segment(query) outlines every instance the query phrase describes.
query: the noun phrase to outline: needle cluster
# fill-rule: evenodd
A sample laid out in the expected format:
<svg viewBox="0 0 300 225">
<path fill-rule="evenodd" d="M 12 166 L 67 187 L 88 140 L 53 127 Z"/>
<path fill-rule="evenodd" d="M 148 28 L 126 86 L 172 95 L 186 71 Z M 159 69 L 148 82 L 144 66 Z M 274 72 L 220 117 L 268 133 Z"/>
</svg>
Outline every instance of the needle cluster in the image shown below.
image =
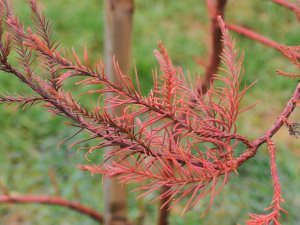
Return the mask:
<svg viewBox="0 0 300 225">
<path fill-rule="evenodd" d="M 164 46 L 160 43 L 154 53 L 159 65 L 160 70 L 153 73 L 153 89 L 146 95 L 142 95 L 137 73 L 134 79 L 122 73 L 117 62 L 114 63 L 116 78 L 114 82 L 110 81 L 106 73 L 105 66 L 101 61 L 91 64 L 86 50 L 82 60 L 72 48 L 72 54 L 64 54 L 56 43 L 51 40 L 52 27 L 47 19 L 38 9 L 35 0 L 28 1 L 31 9 L 34 29 L 29 28 L 25 29 L 17 17 L 13 14 L 6 1 L 2 0 L 0 23 L 0 69 L 17 77 L 34 91 L 32 96 L 16 96 L 8 95 L 0 97 L 0 103 L 14 103 L 20 107 L 39 104 L 54 115 L 63 116 L 80 129 L 76 134 L 86 130 L 90 135 L 90 140 L 97 140 L 97 145 L 87 149 L 87 154 L 113 146 L 115 150 L 105 155 L 103 162 L 98 165 L 86 165 L 79 168 L 108 176 L 118 176 L 121 183 L 141 183 L 140 190 L 147 194 L 163 187 L 168 187 L 156 199 L 167 198 L 164 204 L 172 206 L 184 198 L 188 198 L 184 211 L 188 210 L 204 197 L 209 196 L 211 205 L 213 199 L 227 182 L 230 173 L 236 172 L 238 167 L 248 159 L 254 156 L 258 148 L 267 142 L 271 158 L 271 174 L 274 180 L 274 197 L 271 207 L 272 213 L 264 216 L 251 215 L 250 224 L 268 224 L 271 220 L 278 224 L 277 217 L 282 209 L 279 204 L 282 200 L 275 159 L 276 150 L 271 138 L 285 122 L 298 102 L 299 96 L 298 86 L 289 104 L 273 127 L 262 137 L 252 141 L 238 133 L 236 122 L 239 114 L 252 107 L 241 108 L 240 104 L 248 88 L 242 85 L 243 69 L 243 55 L 236 50 L 235 41 L 231 38 L 221 17 L 217 19 L 222 32 L 223 52 L 221 57 L 223 64 L 220 74 L 213 76 L 208 90 L 203 93 L 193 84 L 201 82 L 201 77 L 193 77 L 185 75 L 182 69 L 173 64 Z M 80 81 L 75 84 L 92 88 L 86 94 L 98 95 L 98 100 L 92 109 L 84 107 L 73 93 L 66 90 L 65 82 L 72 82 L 72 77 L 79 77 Z M 299 68 L 298 59 L 295 52 L 299 52 L 299 47 L 282 47 L 282 52 Z M 16 52 L 21 68 L 14 68 L 7 59 L 12 49 Z M 277 71 L 281 76 L 296 77 L 300 75 Z M 112 163 L 106 162 L 114 155 Z M 117 110 L 118 114 L 111 113 Z M 114 93 L 110 96 L 104 94 Z M 243 151 L 237 151 L 237 147 Z"/>
</svg>

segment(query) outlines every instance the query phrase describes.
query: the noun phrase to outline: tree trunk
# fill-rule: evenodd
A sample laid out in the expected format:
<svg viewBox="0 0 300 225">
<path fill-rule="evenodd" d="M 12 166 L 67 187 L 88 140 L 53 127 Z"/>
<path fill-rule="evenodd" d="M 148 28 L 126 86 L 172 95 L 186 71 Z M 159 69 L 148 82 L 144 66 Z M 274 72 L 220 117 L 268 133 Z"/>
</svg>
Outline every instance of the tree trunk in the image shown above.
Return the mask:
<svg viewBox="0 0 300 225">
<path fill-rule="evenodd" d="M 132 20 L 134 8 L 134 0 L 105 0 L 105 44 L 104 48 L 105 52 L 105 72 L 111 81 L 116 81 L 113 62 L 113 57 L 115 57 L 116 62 L 118 62 L 123 73 L 128 75 L 130 71 L 131 60 L 130 58 L 131 40 Z M 106 179 L 104 183 L 104 194 L 105 204 L 104 225 L 122 225 L 129 224 L 127 216 L 127 198 L 126 187 L 119 184 L 117 178 L 110 179 Z M 114 109 L 114 112 L 110 112 L 113 114 L 118 114 L 118 109 Z M 112 152 L 112 148 L 107 150 Z"/>
</svg>

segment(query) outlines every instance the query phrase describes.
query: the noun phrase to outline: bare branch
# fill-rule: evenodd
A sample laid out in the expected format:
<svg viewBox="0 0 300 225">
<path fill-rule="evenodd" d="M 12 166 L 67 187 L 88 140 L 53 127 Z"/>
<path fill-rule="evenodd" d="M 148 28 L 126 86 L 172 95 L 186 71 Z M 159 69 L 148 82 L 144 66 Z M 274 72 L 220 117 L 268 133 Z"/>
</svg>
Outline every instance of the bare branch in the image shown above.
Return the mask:
<svg viewBox="0 0 300 225">
<path fill-rule="evenodd" d="M 245 152 L 235 159 L 235 163 L 240 166 L 242 164 L 250 158 L 254 156 L 261 145 L 267 142 L 267 140 L 271 139 L 276 132 L 285 124 L 285 122 L 290 116 L 294 110 L 300 98 L 300 83 L 299 81 L 292 96 L 288 102 L 286 106 L 282 112 L 269 130 L 266 131 L 264 135 L 258 138 L 254 141 L 252 142 L 253 146 L 254 147 Z"/>
<path fill-rule="evenodd" d="M 248 38 L 263 44 L 275 49 L 276 49 L 279 51 L 281 51 L 280 47 L 281 49 L 282 44 L 280 44 L 262 35 L 257 33 L 252 30 L 238 25 L 226 23 L 226 27 L 230 30 L 231 30 Z"/>
<path fill-rule="evenodd" d="M 35 195 L 20 195 L 16 196 L 8 195 L 10 196 L 5 195 L 1 195 L 3 196 L 0 196 L 0 204 L 41 204 L 59 206 L 65 207 L 78 212 L 82 214 L 86 215 L 102 224 L 103 222 L 103 216 L 91 208 L 89 208 L 79 203 L 66 200 L 59 197 L 47 196 L 43 195 L 39 196 Z"/>
</svg>

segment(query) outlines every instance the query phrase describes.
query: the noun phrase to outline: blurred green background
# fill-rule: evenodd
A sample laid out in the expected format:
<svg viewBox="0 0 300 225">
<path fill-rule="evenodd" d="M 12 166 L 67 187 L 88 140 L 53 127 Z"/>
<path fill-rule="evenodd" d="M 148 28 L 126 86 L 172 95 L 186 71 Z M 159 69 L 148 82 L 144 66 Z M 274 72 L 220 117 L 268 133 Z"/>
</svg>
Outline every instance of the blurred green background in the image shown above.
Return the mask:
<svg viewBox="0 0 300 225">
<path fill-rule="evenodd" d="M 16 111 L 13 106 L 0 105 L 0 193 L 8 189 L 13 194 L 59 194 L 65 198 L 81 202 L 98 210 L 103 210 L 103 199 L 101 189 L 101 177 L 78 170 L 76 165 L 87 163 L 84 154 L 74 149 L 68 149 L 68 143 L 57 149 L 57 144 L 74 132 L 73 128 L 65 126 L 63 118 L 54 118 L 39 106 L 23 111 Z M 179 65 L 186 71 L 197 74 L 203 74 L 203 68 L 195 63 L 195 57 L 207 58 L 209 45 L 209 21 L 206 9 L 205 1 L 193 0 L 180 1 L 168 0 L 136 0 L 134 22 L 132 59 L 136 62 L 143 90 L 146 94 L 151 87 L 151 71 L 158 65 L 152 53 L 156 46 L 158 40 L 163 40 L 175 65 Z M 277 76 L 275 70 L 293 71 L 292 65 L 279 53 L 274 50 L 240 36 L 233 34 L 237 40 L 239 48 L 245 52 L 245 70 L 244 83 L 249 84 L 257 80 L 257 84 L 249 90 L 244 102 L 245 106 L 260 101 L 255 108 L 241 115 L 238 126 L 241 133 L 252 139 L 260 136 L 272 123 L 284 107 L 292 93 L 297 81 Z M 272 182 L 270 178 L 269 160 L 266 148 L 262 147 L 256 157 L 243 165 L 239 170 L 240 176 L 233 175 L 206 215 L 202 216 L 203 204 L 199 204 L 192 210 L 181 217 L 182 205 L 177 205 L 172 211 L 169 224 L 207 224 L 205 225 L 243 223 L 250 213 L 263 213 L 263 209 L 269 205 L 272 199 Z M 80 53 L 86 45 L 93 61 L 102 57 L 104 30 L 103 0 L 84 0 L 80 1 L 70 0 L 39 0 L 40 4 L 49 19 L 54 23 L 54 39 L 61 41 L 61 46 L 68 48 L 75 47 Z M 226 12 L 226 21 L 250 27 L 276 41 L 289 45 L 299 45 L 300 32 L 298 23 L 293 13 L 272 3 L 271 0 L 262 0 L 240 1 L 229 0 Z M 289 135 L 285 127 L 274 137 L 278 148 L 278 165 L 285 203 L 284 208 L 290 213 L 281 217 L 282 224 L 300 224 L 300 216 L 298 212 L 300 207 L 300 162 L 299 140 Z M 0 225 L 54 224 L 93 225 L 97 223 L 82 215 L 63 208 L 35 205 L 0 205 Z M 145 216 L 144 224 L 154 224 L 157 213 L 156 203 L 148 204 L 150 197 L 141 200 L 136 200 L 137 193 L 129 193 L 130 216 L 133 221 L 137 221 L 141 216 Z M 0 93 L 30 93 L 27 88 L 11 75 L 0 73 Z M 29 10 L 25 0 L 14 0 L 13 4 L 17 14 L 26 25 L 31 25 Z M 292 115 L 293 121 L 300 121 L 299 109 Z M 91 160 L 97 162 L 102 154 L 94 154 Z M 56 178 L 59 192 L 51 180 L 53 174 Z"/>
</svg>

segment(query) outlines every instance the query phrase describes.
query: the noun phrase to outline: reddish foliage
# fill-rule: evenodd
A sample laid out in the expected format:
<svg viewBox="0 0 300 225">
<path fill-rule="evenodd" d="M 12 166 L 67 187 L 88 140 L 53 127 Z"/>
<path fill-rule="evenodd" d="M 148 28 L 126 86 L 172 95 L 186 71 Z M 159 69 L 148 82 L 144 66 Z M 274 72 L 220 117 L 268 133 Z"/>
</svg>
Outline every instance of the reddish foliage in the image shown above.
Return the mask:
<svg viewBox="0 0 300 225">
<path fill-rule="evenodd" d="M 264 210 L 272 210 L 270 213 L 263 215 L 250 214 L 250 218 L 247 222 L 247 225 L 269 225 L 272 221 L 274 225 L 280 225 L 278 218 L 280 216 L 280 212 L 288 213 L 279 205 L 283 202 L 283 200 L 280 185 L 278 173 L 276 163 L 276 149 L 274 144 L 272 140 L 268 139 L 267 142 L 269 152 L 270 156 L 271 166 L 271 175 L 273 179 L 274 193 L 273 199 L 271 205 L 267 208 Z"/>
<path fill-rule="evenodd" d="M 99 165 L 80 166 L 81 169 L 110 176 L 118 176 L 122 183 L 140 182 L 144 184 L 136 190 L 144 191 L 142 196 L 163 187 L 164 191 L 156 199 L 165 199 L 163 206 L 171 207 L 182 199 L 188 196 L 188 200 L 183 212 L 188 210 L 204 197 L 210 196 L 209 207 L 215 197 L 226 183 L 231 172 L 236 172 L 239 166 L 255 155 L 259 147 L 264 143 L 268 144 L 271 160 L 271 174 L 274 181 L 274 198 L 271 206 L 272 212 L 264 216 L 252 215 L 247 224 L 267 224 L 272 221 L 277 224 L 282 199 L 275 159 L 275 147 L 271 138 L 287 121 L 299 101 L 300 85 L 298 84 L 290 101 L 273 125 L 263 136 L 252 142 L 246 137 L 239 135 L 236 125 L 238 115 L 253 106 L 241 109 L 240 104 L 248 88 L 241 84 L 243 73 L 243 54 L 239 55 L 222 19 L 218 17 L 219 29 L 222 33 L 223 51 L 221 58 L 223 62 L 222 74 L 210 76 L 210 87 L 203 93 L 199 92 L 197 86 L 193 86 L 196 78 L 186 77 L 181 68 L 174 66 L 164 46 L 160 43 L 154 54 L 158 61 L 161 74 L 153 73 L 154 86 L 147 96 L 143 96 L 140 90 L 138 78 L 134 81 L 120 70 L 117 61 L 115 65 L 116 81 L 112 82 L 108 79 L 101 61 L 92 66 L 85 51 L 83 62 L 73 49 L 72 57 L 62 54 L 55 43 L 50 40 L 52 30 L 48 20 L 38 11 L 35 0 L 29 1 L 35 26 L 35 33 L 29 28 L 25 30 L 19 20 L 11 12 L 6 1 L 2 0 L 1 8 L 4 13 L 1 17 L 0 69 L 16 76 L 33 90 L 36 95 L 19 97 L 7 96 L 0 97 L 0 103 L 16 103 L 20 108 L 39 103 L 50 112 L 68 119 L 79 129 L 73 136 L 84 130 L 90 132 L 91 138 L 85 141 L 96 139 L 98 144 L 88 149 L 87 154 L 106 147 L 117 146 L 116 150 L 107 154 L 105 160 Z M 92 111 L 82 106 L 73 94 L 64 89 L 64 82 L 72 77 L 79 77 L 83 79 L 76 84 L 103 88 L 90 90 L 87 94 L 96 94 L 100 97 Z M 298 55 L 299 47 L 281 47 L 282 52 L 299 68 Z M 8 61 L 8 56 L 13 45 L 23 69 L 14 68 Z M 37 74 L 32 67 L 32 61 L 37 61 L 41 68 Z M 115 107 L 122 112 L 116 116 L 110 113 Z M 279 71 L 280 75 L 292 77 L 299 76 Z M 244 146 L 244 151 L 240 154 L 236 150 L 238 145 Z M 106 162 L 111 156 L 115 156 L 111 165 Z M 104 93 L 115 93 L 110 97 L 104 98 Z M 291 125 L 293 132 L 297 135 L 296 127 Z M 34 51 L 39 58 L 31 57 Z M 7 28 L 5 33 L 3 27 L 4 22 Z"/>
</svg>

